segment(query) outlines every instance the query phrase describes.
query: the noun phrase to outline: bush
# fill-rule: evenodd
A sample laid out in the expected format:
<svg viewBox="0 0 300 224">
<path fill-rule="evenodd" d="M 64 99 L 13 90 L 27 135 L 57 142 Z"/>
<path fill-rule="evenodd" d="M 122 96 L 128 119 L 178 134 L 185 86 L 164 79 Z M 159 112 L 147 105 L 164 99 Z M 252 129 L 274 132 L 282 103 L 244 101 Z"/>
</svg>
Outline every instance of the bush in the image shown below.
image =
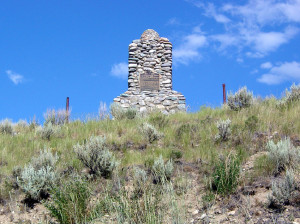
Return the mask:
<svg viewBox="0 0 300 224">
<path fill-rule="evenodd" d="M 53 169 L 53 168 L 49 166 L 43 167 L 39 169 L 35 169 L 30 163 L 29 165 L 25 167 L 22 171 L 20 175 L 21 176 L 17 178 L 17 182 L 21 189 L 25 192 L 26 196 L 26 198 L 37 200 L 39 200 L 47 197 L 49 192 L 51 188 L 54 184 L 56 180 L 56 174 Z"/>
<path fill-rule="evenodd" d="M 74 149 L 78 157 L 82 162 L 84 165 L 90 169 L 90 173 L 94 175 L 100 175 L 106 178 L 110 177 L 114 169 L 117 167 L 118 163 L 113 155 L 109 150 L 105 144 L 105 138 L 98 136 L 96 137 L 90 137 L 90 139 L 86 141 L 82 146 L 78 144 L 74 146 Z"/>
<path fill-rule="evenodd" d="M 212 189 L 216 191 L 219 194 L 223 195 L 227 195 L 235 191 L 236 188 L 238 184 L 238 181 L 240 173 L 240 161 L 238 157 L 234 155 L 230 154 L 224 159 L 222 159 L 221 158 L 219 162 L 217 162 L 216 166 L 212 175 Z"/>
<path fill-rule="evenodd" d="M 40 150 L 40 153 L 38 157 L 33 157 L 31 160 L 31 165 L 36 169 L 40 169 L 40 168 L 49 166 L 53 168 L 55 167 L 55 165 L 59 158 L 56 152 L 54 155 L 52 154 L 50 149 L 45 148 L 42 152 L 42 150 Z"/>
<path fill-rule="evenodd" d="M 25 120 L 19 120 L 14 127 L 15 132 L 19 133 L 20 132 L 24 131 L 25 130 L 29 130 L 29 125 L 27 121 Z"/>
<path fill-rule="evenodd" d="M 286 90 L 285 96 L 280 100 L 278 101 L 277 105 L 282 108 L 282 107 L 291 106 L 292 103 L 297 101 L 300 100 L 300 84 L 298 85 L 292 84 L 291 88 L 290 86 L 290 91 Z"/>
<path fill-rule="evenodd" d="M 217 123 L 217 127 L 219 131 L 219 132 L 215 137 L 216 141 L 226 141 L 228 140 L 230 135 L 231 135 L 231 130 L 230 128 L 231 120 L 229 119 L 225 120 L 219 120 Z"/>
<path fill-rule="evenodd" d="M 300 160 L 300 149 L 299 147 L 297 148 L 293 146 L 289 138 L 279 141 L 276 145 L 271 139 L 267 144 L 267 148 L 269 152 L 268 155 L 269 158 L 275 166 L 275 173 L 278 173 L 284 170 L 288 167 L 293 168 L 297 166 L 299 164 Z"/>
<path fill-rule="evenodd" d="M 53 125 L 61 125 L 65 124 L 68 120 L 70 115 L 70 112 L 65 111 L 67 110 L 61 109 L 56 111 L 53 109 L 48 109 L 46 113 L 44 114 L 44 118 L 45 120 L 44 125 L 47 125 L 51 123 Z"/>
<path fill-rule="evenodd" d="M 110 110 L 113 117 L 118 120 L 125 119 L 133 119 L 137 117 L 138 115 L 138 110 L 135 108 L 127 108 L 127 109 L 122 107 L 119 103 L 112 103 L 110 106 Z"/>
<path fill-rule="evenodd" d="M 148 177 L 147 179 L 147 175 L 146 171 L 138 167 L 135 167 L 134 172 L 134 178 L 138 184 L 139 185 L 145 184 L 144 183 L 147 181 Z"/>
<path fill-rule="evenodd" d="M 17 183 L 20 188 L 25 192 L 27 198 L 37 200 L 47 197 L 49 192 L 51 188 L 54 184 L 56 182 L 57 176 L 54 169 L 56 163 L 59 157 L 55 154 L 53 157 L 49 149 L 44 149 L 44 151 L 40 151 L 40 156 L 32 158 L 31 163 L 22 170 L 15 174 L 17 179 Z"/>
<path fill-rule="evenodd" d="M 11 120 L 7 119 L 3 120 L 0 123 L 0 133 L 3 134 L 8 134 L 12 135 L 13 133 L 13 125 Z"/>
<path fill-rule="evenodd" d="M 241 108 L 246 108 L 251 106 L 253 103 L 253 93 L 248 91 L 246 86 L 241 88 L 234 94 L 233 94 L 230 92 L 228 96 L 228 103 L 227 103 L 231 110 L 233 110 L 237 111 L 243 109 Z"/>
<path fill-rule="evenodd" d="M 39 126 L 37 129 L 36 133 L 43 139 L 50 140 L 52 137 L 57 136 L 59 135 L 61 130 L 60 126 L 54 125 L 50 122 L 46 124 L 45 123 L 43 127 Z"/>
<path fill-rule="evenodd" d="M 70 180 L 64 183 L 59 187 L 54 187 L 51 191 L 51 201 L 45 203 L 46 208 L 50 211 L 51 216 L 56 218 L 59 223 L 64 224 L 87 223 L 92 219 L 93 215 L 93 210 L 90 209 L 89 205 L 91 193 L 87 183 L 78 177 L 75 177 Z"/>
<path fill-rule="evenodd" d="M 141 127 L 140 126 L 140 130 L 149 143 L 153 143 L 155 141 L 160 139 L 164 135 L 158 131 L 157 130 L 155 127 L 148 123 L 143 123 Z"/>
<path fill-rule="evenodd" d="M 272 207 L 280 207 L 283 205 L 287 205 L 291 199 L 292 193 L 296 188 L 297 185 L 296 184 L 293 170 L 287 170 L 284 180 L 276 181 L 275 180 L 272 184 L 272 194 L 268 197 L 269 201 L 269 206 Z"/>
<path fill-rule="evenodd" d="M 170 180 L 171 176 L 172 176 L 173 170 L 174 169 L 172 160 L 169 160 L 165 163 L 161 154 L 155 161 L 154 159 L 154 163 L 152 167 L 152 172 L 155 178 L 155 182 L 162 182 L 166 180 Z"/>
</svg>

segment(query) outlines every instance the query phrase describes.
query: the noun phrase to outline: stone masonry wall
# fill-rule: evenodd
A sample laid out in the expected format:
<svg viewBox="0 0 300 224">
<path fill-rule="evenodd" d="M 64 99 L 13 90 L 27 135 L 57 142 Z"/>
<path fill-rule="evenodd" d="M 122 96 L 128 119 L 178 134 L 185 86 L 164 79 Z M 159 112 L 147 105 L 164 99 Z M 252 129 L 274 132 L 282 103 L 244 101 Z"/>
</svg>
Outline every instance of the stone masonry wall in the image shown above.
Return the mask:
<svg viewBox="0 0 300 224">
<path fill-rule="evenodd" d="M 128 91 L 122 94 L 118 97 L 114 99 L 114 102 L 120 103 L 122 107 L 128 108 L 129 107 L 137 107 L 142 113 L 156 108 L 162 111 L 166 114 L 178 111 L 185 111 L 186 108 L 185 103 L 185 97 L 180 93 L 172 90 L 172 44 L 167 38 L 159 37 L 158 33 L 153 30 L 146 30 L 138 40 L 134 40 L 129 46 L 128 71 Z M 140 75 L 146 72 L 148 70 L 159 75 L 159 90 L 147 91 L 141 91 L 140 84 Z"/>
</svg>

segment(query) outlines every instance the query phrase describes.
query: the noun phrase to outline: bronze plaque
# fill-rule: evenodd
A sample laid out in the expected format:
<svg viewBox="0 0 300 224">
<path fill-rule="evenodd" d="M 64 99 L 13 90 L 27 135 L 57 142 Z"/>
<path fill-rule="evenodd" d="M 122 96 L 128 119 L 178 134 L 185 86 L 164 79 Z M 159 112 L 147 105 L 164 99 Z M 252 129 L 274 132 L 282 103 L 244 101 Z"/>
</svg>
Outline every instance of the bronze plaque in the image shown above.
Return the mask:
<svg viewBox="0 0 300 224">
<path fill-rule="evenodd" d="M 140 90 L 143 91 L 152 91 L 156 90 L 159 91 L 159 74 L 153 73 L 152 72 L 147 70 L 146 72 L 140 75 Z"/>
</svg>

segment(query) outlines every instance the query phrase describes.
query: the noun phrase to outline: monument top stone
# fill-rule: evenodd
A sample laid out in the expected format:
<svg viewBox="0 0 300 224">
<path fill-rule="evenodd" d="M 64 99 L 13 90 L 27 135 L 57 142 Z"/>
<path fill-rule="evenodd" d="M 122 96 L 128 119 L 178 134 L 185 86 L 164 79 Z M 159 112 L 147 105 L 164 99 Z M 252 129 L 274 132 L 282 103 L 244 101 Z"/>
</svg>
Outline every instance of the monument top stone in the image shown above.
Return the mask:
<svg viewBox="0 0 300 224">
<path fill-rule="evenodd" d="M 144 34 L 142 34 L 140 39 L 143 41 L 150 40 L 158 40 L 160 37 L 158 33 L 152 29 L 147 29 L 147 30 L 142 33 Z"/>
</svg>

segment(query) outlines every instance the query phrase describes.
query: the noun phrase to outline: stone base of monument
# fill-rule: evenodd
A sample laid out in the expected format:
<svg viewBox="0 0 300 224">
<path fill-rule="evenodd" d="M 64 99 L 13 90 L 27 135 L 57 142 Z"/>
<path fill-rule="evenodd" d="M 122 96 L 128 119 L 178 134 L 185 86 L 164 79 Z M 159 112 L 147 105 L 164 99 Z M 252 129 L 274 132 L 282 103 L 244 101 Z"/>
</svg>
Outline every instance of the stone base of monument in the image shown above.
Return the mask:
<svg viewBox="0 0 300 224">
<path fill-rule="evenodd" d="M 133 107 L 137 108 L 139 111 L 143 113 L 155 110 L 161 111 L 165 114 L 169 114 L 174 113 L 178 111 L 186 111 L 186 107 L 185 98 L 182 94 L 176 91 L 172 90 L 173 91 L 161 91 L 157 92 L 149 91 L 138 92 L 138 91 L 133 92 L 131 91 L 127 91 L 114 99 L 114 103 L 115 102 L 119 103 L 122 107 L 126 108 Z"/>
<path fill-rule="evenodd" d="M 145 112 L 157 109 L 166 114 L 173 113 L 177 111 L 185 111 L 186 109 L 185 97 L 179 92 L 172 90 L 172 43 L 166 38 L 160 37 L 158 33 L 152 29 L 148 29 L 142 34 L 140 39 L 135 40 L 129 45 L 128 70 L 128 91 L 122 94 L 118 97 L 114 99 L 114 102 L 119 103 L 123 108 L 136 107 L 141 112 Z"/>
</svg>

